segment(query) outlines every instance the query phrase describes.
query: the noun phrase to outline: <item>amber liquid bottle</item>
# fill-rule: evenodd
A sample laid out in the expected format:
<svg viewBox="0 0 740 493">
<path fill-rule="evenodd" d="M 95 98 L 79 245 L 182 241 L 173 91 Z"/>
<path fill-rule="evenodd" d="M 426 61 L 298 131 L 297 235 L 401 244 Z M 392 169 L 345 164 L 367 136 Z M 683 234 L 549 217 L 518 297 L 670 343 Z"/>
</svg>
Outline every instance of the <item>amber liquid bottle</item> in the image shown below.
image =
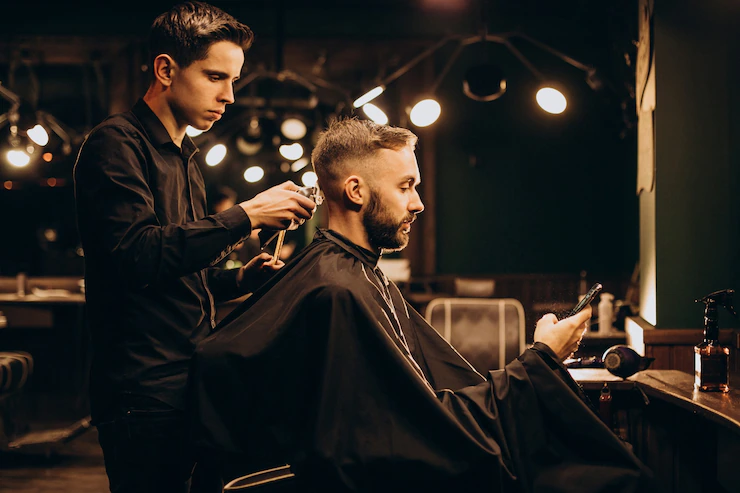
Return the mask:
<svg viewBox="0 0 740 493">
<path fill-rule="evenodd" d="M 729 348 L 721 345 L 719 341 L 719 330 L 717 318 L 717 308 L 714 300 L 709 300 L 706 304 L 704 322 L 704 340 L 694 348 L 695 358 L 695 388 L 701 391 L 713 391 L 726 392 L 730 391 L 729 382 Z"/>
</svg>

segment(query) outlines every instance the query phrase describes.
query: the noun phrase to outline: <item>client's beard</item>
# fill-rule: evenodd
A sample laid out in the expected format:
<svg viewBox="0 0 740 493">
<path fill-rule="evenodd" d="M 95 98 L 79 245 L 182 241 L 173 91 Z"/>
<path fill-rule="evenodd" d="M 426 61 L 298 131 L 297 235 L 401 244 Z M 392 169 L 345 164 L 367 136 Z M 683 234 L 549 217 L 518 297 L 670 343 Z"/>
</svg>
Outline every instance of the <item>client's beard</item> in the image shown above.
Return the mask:
<svg viewBox="0 0 740 493">
<path fill-rule="evenodd" d="M 367 206 L 362 219 L 371 246 L 383 252 L 388 252 L 399 251 L 406 247 L 409 240 L 409 236 L 401 230 L 403 223 L 414 219 L 414 214 L 411 213 L 400 221 L 396 221 L 386 207 L 383 206 L 378 199 L 378 195 L 375 190 L 371 189 Z"/>
</svg>

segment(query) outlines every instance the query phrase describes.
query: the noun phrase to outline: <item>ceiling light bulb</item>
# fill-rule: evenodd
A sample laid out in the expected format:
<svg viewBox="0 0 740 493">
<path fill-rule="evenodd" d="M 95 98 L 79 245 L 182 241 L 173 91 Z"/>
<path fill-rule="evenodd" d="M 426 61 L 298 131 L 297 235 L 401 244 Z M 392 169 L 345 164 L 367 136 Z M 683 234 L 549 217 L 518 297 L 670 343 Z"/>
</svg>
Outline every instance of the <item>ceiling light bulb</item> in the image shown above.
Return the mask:
<svg viewBox="0 0 740 493">
<path fill-rule="evenodd" d="M 292 161 L 301 158 L 303 154 L 303 147 L 299 143 L 295 142 L 293 144 L 287 145 L 282 145 L 278 148 L 280 153 L 284 158 Z"/>
<path fill-rule="evenodd" d="M 380 85 L 375 87 L 358 98 L 353 102 L 353 106 L 356 108 L 363 106 L 377 97 L 384 92 L 385 88 L 383 85 Z"/>
<path fill-rule="evenodd" d="M 567 101 L 564 95 L 559 91 L 551 87 L 544 87 L 539 90 L 536 95 L 536 101 L 543 110 L 552 114 L 559 114 L 563 113 L 567 106 Z"/>
<path fill-rule="evenodd" d="M 282 122 L 281 127 L 281 133 L 287 138 L 293 140 L 298 140 L 304 137 L 307 132 L 307 128 L 304 122 L 296 118 L 288 118 Z"/>
<path fill-rule="evenodd" d="M 263 145 L 263 141 L 249 141 L 241 136 L 237 136 L 235 141 L 237 149 L 243 154 L 250 156 L 255 155 L 262 149 Z"/>
<path fill-rule="evenodd" d="M 426 99 L 417 103 L 411 110 L 410 115 L 411 122 L 418 127 L 425 127 L 430 125 L 437 121 L 441 113 L 441 106 L 435 99 Z"/>
<path fill-rule="evenodd" d="M 297 160 L 291 165 L 291 171 L 294 172 L 298 172 L 309 164 L 309 160 L 306 156 L 302 158 Z"/>
<path fill-rule="evenodd" d="M 380 108 L 375 105 L 371 103 L 367 103 L 361 107 L 366 115 L 373 121 L 378 124 L 382 125 L 386 125 L 388 122 L 388 117 Z"/>
<path fill-rule="evenodd" d="M 301 180 L 304 186 L 308 187 L 312 187 L 316 185 L 317 181 L 317 175 L 312 171 L 306 171 L 302 176 Z"/>
<path fill-rule="evenodd" d="M 246 135 L 254 139 L 261 137 L 261 129 L 258 117 L 254 116 L 250 119 L 247 129 Z"/>
<path fill-rule="evenodd" d="M 206 155 L 205 161 L 208 166 L 215 166 L 222 162 L 227 152 L 226 146 L 223 144 L 216 144 L 210 149 Z"/>
<path fill-rule="evenodd" d="M 260 180 L 264 177 L 264 170 L 259 166 L 253 166 L 246 169 L 243 175 L 245 181 L 250 183 L 254 183 Z"/>
<path fill-rule="evenodd" d="M 26 133 L 30 140 L 40 146 L 44 146 L 48 144 L 49 140 L 49 136 L 47 132 L 44 127 L 37 123 L 33 128 L 28 129 Z"/>
<path fill-rule="evenodd" d="M 23 167 L 29 164 L 30 160 L 30 156 L 24 151 L 20 150 L 9 150 L 6 155 L 7 160 L 12 166 L 19 167 Z"/>
<path fill-rule="evenodd" d="M 203 133 L 203 131 L 195 128 L 189 125 L 186 128 L 186 134 L 192 138 L 197 136 Z"/>
</svg>

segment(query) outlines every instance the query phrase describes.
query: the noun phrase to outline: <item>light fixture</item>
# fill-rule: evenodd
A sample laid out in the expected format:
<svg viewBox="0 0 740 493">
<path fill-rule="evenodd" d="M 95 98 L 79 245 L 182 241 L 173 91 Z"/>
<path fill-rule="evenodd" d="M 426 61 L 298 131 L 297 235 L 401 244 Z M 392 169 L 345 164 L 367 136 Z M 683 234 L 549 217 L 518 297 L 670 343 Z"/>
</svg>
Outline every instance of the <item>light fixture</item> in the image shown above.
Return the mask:
<svg viewBox="0 0 740 493">
<path fill-rule="evenodd" d="M 375 86 L 375 87 L 356 99 L 353 103 L 353 107 L 357 108 L 361 107 L 373 100 L 383 93 L 385 90 L 385 85 L 381 85 Z"/>
<path fill-rule="evenodd" d="M 304 157 L 299 159 L 292 163 L 290 168 L 292 172 L 298 172 L 309 164 L 309 159 L 306 157 Z"/>
<path fill-rule="evenodd" d="M 217 165 L 222 162 L 225 157 L 227 153 L 227 147 L 223 144 L 215 144 L 207 153 L 205 159 L 207 165 L 212 167 Z"/>
<path fill-rule="evenodd" d="M 436 100 L 429 98 L 420 101 L 414 105 L 410 112 L 410 119 L 413 124 L 419 127 L 425 127 L 430 125 L 437 121 L 441 113 L 441 106 Z"/>
<path fill-rule="evenodd" d="M 260 141 L 254 142 L 250 142 L 250 141 L 241 136 L 236 136 L 236 145 L 238 150 L 243 154 L 249 156 L 256 155 L 262 148 L 264 144 Z"/>
<path fill-rule="evenodd" d="M 280 129 L 282 134 L 288 139 L 293 140 L 300 140 L 305 136 L 307 132 L 307 128 L 304 122 L 297 118 L 292 117 L 284 120 L 281 125 Z"/>
<path fill-rule="evenodd" d="M 463 79 L 463 93 L 469 98 L 481 102 L 489 102 L 499 98 L 506 92 L 507 84 L 506 78 L 501 68 L 496 65 L 489 63 L 485 63 L 468 68 Z"/>
<path fill-rule="evenodd" d="M 419 126 L 431 125 L 440 115 L 442 108 L 433 96 L 437 88 L 465 47 L 473 44 L 491 42 L 503 45 L 512 54 L 537 78 L 541 86 L 545 83 L 546 79 L 512 42 L 515 38 L 526 41 L 558 58 L 568 64 L 586 73 L 586 83 L 594 90 L 600 90 L 607 83 L 593 67 L 584 64 L 543 43 L 524 34 L 516 32 L 496 34 L 489 34 L 484 27 L 482 34 L 474 36 L 456 35 L 445 36 L 383 79 L 375 88 L 356 99 L 353 105 L 357 107 L 363 106 L 383 93 L 387 86 L 450 42 L 456 42 L 456 47 L 448 59 L 444 67 L 431 86 L 425 92 L 428 96 L 412 108 L 410 117 L 413 124 Z M 483 102 L 489 102 L 500 98 L 507 90 L 507 81 L 504 73 L 499 67 L 487 61 L 467 68 L 462 85 L 463 93 L 472 100 Z M 535 97 L 538 102 L 543 98 L 549 102 L 545 111 L 555 114 L 563 112 L 567 107 L 567 101 L 562 92 L 557 95 L 549 90 Z M 557 97 L 557 103 L 552 99 Z"/>
<path fill-rule="evenodd" d="M 249 156 L 255 155 L 263 148 L 262 129 L 259 119 L 256 115 L 252 115 L 250 118 L 244 131 L 238 135 L 235 140 L 237 148 L 242 154 Z"/>
<path fill-rule="evenodd" d="M 16 167 L 26 167 L 33 161 L 42 156 L 41 152 L 35 152 L 41 147 L 48 145 L 50 141 L 49 129 L 62 140 L 61 150 L 64 155 L 69 155 L 72 150 L 72 138 L 64 126 L 51 115 L 42 111 L 26 112 L 21 116 L 21 98 L 0 83 L 0 96 L 10 103 L 10 108 L 4 113 L 0 115 L 0 128 L 7 125 L 8 129 L 7 144 L 2 154 L 7 164 Z M 51 155 L 47 150 L 43 155 Z"/>
<path fill-rule="evenodd" d="M 47 145 L 49 141 L 49 136 L 45 128 L 41 124 L 37 124 L 33 127 L 28 129 L 26 133 L 30 140 L 36 144 L 43 147 Z"/>
<path fill-rule="evenodd" d="M 302 157 L 303 153 L 303 148 L 300 143 L 295 142 L 289 145 L 285 144 L 279 147 L 279 153 L 286 159 L 293 161 L 298 159 Z"/>
<path fill-rule="evenodd" d="M 306 171 L 302 176 L 301 180 L 304 186 L 308 187 L 312 187 L 315 186 L 318 180 L 317 175 L 312 171 Z"/>
<path fill-rule="evenodd" d="M 374 122 L 381 125 L 385 125 L 389 122 L 387 115 L 380 108 L 375 105 L 371 103 L 367 103 L 362 106 L 363 110 L 368 117 Z"/>
<path fill-rule="evenodd" d="M 186 133 L 190 138 L 195 137 L 200 135 L 204 132 L 203 131 L 195 128 L 189 125 L 186 128 Z"/>
<path fill-rule="evenodd" d="M 6 158 L 8 163 L 15 167 L 23 167 L 27 166 L 30 162 L 30 155 L 26 152 L 22 150 L 16 149 L 12 149 L 6 152 Z"/>
<path fill-rule="evenodd" d="M 562 92 L 552 87 L 541 87 L 536 94 L 536 100 L 539 106 L 545 111 L 552 114 L 560 114 L 564 112 L 567 107 L 567 101 Z"/>
<path fill-rule="evenodd" d="M 265 173 L 262 167 L 258 166 L 251 166 L 245 170 L 243 176 L 245 180 L 250 183 L 254 183 L 257 182 L 263 178 Z"/>
</svg>

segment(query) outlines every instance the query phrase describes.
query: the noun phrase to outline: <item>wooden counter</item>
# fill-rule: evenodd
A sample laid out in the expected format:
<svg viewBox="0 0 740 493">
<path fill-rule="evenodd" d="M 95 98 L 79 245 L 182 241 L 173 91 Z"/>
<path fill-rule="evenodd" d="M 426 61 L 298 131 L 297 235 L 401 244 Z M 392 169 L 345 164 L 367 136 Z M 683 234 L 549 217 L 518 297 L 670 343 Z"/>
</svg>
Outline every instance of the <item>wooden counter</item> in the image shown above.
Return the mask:
<svg viewBox="0 0 740 493">
<path fill-rule="evenodd" d="M 727 393 L 695 391 L 693 385 L 693 376 L 677 370 L 645 370 L 625 380 L 610 374 L 605 369 L 573 369 L 569 372 L 581 385 L 597 407 L 599 393 L 606 382 L 612 397 L 612 418 L 608 424 L 634 447 L 635 452 L 653 471 L 670 492 L 704 492 L 721 493 L 740 492 L 740 477 L 737 473 L 737 459 L 740 455 L 740 390 L 734 389 Z"/>
<path fill-rule="evenodd" d="M 0 293 L 0 306 L 15 305 L 40 305 L 47 304 L 51 305 L 66 304 L 81 304 L 85 303 L 85 294 L 76 292 L 62 295 L 44 295 L 28 294 L 24 296 L 19 296 L 14 293 Z"/>
</svg>

